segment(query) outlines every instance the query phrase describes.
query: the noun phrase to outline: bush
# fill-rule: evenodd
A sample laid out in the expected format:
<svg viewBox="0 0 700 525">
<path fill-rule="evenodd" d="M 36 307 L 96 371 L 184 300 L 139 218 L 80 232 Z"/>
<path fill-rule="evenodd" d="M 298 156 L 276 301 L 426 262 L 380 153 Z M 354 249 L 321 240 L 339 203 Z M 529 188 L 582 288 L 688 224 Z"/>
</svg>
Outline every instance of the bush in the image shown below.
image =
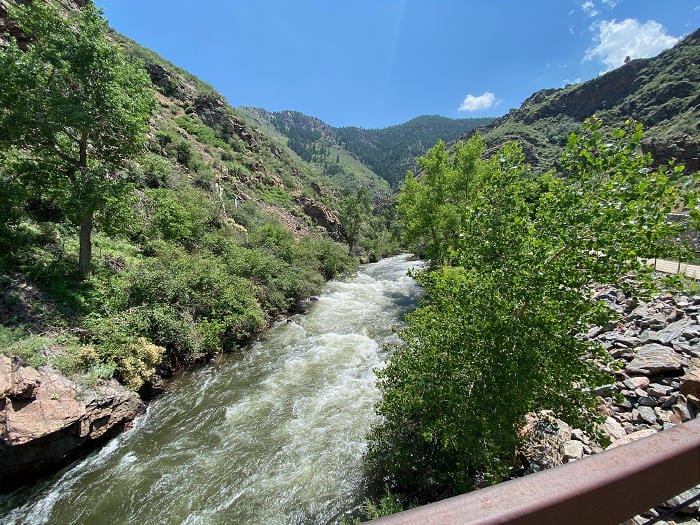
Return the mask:
<svg viewBox="0 0 700 525">
<path fill-rule="evenodd" d="M 329 279 L 355 270 L 357 266 L 357 260 L 350 256 L 346 247 L 339 243 L 323 238 L 305 237 L 300 241 L 298 251 L 301 257 L 307 257 L 306 264 L 319 272 L 327 279 Z"/>
<path fill-rule="evenodd" d="M 143 180 L 146 187 L 154 189 L 167 187 L 171 175 L 175 170 L 172 164 L 162 156 L 149 153 L 143 156 L 140 162 L 140 166 L 143 176 Z"/>
<path fill-rule="evenodd" d="M 166 348 L 149 343 L 144 337 L 139 337 L 135 342 L 121 348 L 122 351 L 115 355 L 116 363 L 117 377 L 124 385 L 133 390 L 138 390 L 144 383 L 152 378 L 155 372 L 155 368 L 160 362 Z"/>
<path fill-rule="evenodd" d="M 119 277 L 102 278 L 96 286 L 100 290 L 92 299 L 93 304 L 102 301 L 100 315 L 90 317 L 87 322 L 93 338 L 112 355 L 119 348 L 133 344 L 135 336 L 140 336 L 166 348 L 170 357 L 177 363 L 186 363 L 221 349 L 232 349 L 247 341 L 264 327 L 266 318 L 256 298 L 257 289 L 249 280 L 234 274 L 218 259 L 205 253 L 201 255 L 192 255 L 172 247 L 164 247 L 163 253 L 156 257 L 144 260 Z"/>
<path fill-rule="evenodd" d="M 175 198 L 173 193 L 167 190 L 148 190 L 145 195 L 152 200 L 152 214 L 150 220 L 150 225 L 153 233 L 167 240 L 181 241 L 191 239 L 194 233 L 194 223 L 193 218 L 188 209 L 184 206 Z"/>
</svg>

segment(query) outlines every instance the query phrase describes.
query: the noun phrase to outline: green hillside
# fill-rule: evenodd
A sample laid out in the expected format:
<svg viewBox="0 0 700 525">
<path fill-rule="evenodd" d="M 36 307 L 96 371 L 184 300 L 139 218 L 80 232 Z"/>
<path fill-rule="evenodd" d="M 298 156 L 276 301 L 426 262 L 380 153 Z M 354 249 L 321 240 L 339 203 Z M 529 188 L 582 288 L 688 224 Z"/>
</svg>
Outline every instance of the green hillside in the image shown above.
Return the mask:
<svg viewBox="0 0 700 525">
<path fill-rule="evenodd" d="M 450 142 L 472 129 L 490 123 L 493 119 L 483 118 L 452 119 L 437 115 L 424 115 L 402 124 L 380 129 L 366 129 L 354 127 L 337 128 L 335 132 L 337 139 L 344 147 L 386 180 L 393 186 L 402 181 L 407 170 L 416 170 L 416 158 L 422 155 L 439 140 Z"/>
<path fill-rule="evenodd" d="M 157 370 L 160 375 L 219 351 L 237 349 L 259 333 L 276 316 L 297 310 L 304 299 L 319 292 L 325 279 L 353 268 L 357 262 L 348 253 L 345 229 L 338 216 L 339 197 L 349 189 L 374 184 L 383 191 L 389 187 L 368 170 L 354 165 L 340 180 L 299 157 L 276 132 L 247 118 L 206 83 L 110 29 L 91 3 L 65 4 L 60 12 L 43 2 L 16 12 L 16 2 L 0 9 L 2 93 L 0 97 L 0 266 L 0 351 L 35 365 L 48 364 L 88 382 L 115 376 L 131 388 L 147 388 Z M 140 111 L 109 121 L 138 99 Z M 89 61 L 99 55 L 106 65 L 98 76 Z M 89 102 L 102 113 L 79 112 Z M 352 180 L 354 172 L 366 179 Z"/>
<path fill-rule="evenodd" d="M 697 171 L 700 167 L 698 160 L 700 153 L 700 53 L 700 30 L 697 30 L 674 47 L 653 58 L 632 60 L 619 68 L 586 82 L 557 89 L 545 89 L 532 94 L 520 107 L 479 130 L 484 136 L 491 152 L 506 141 L 518 140 L 524 148 L 528 161 L 541 170 L 553 168 L 571 132 L 579 129 L 586 118 L 596 113 L 606 125 L 612 127 L 621 125 L 631 117 L 644 125 L 646 138 L 641 147 L 652 154 L 656 162 L 663 163 L 673 158 L 686 164 L 687 171 Z"/>
<path fill-rule="evenodd" d="M 271 112 L 258 108 L 239 108 L 251 121 L 274 130 L 286 138 L 286 143 L 299 157 L 317 167 L 317 171 L 347 187 L 359 181 L 366 187 L 377 189 L 387 189 L 386 185 L 377 181 L 380 179 L 395 187 L 404 177 L 407 170 L 416 169 L 415 159 L 424 153 L 439 140 L 452 141 L 469 130 L 490 123 L 492 118 L 452 119 L 436 115 L 418 117 L 402 124 L 380 129 L 367 129 L 355 127 L 334 128 L 316 118 L 292 111 Z"/>
<path fill-rule="evenodd" d="M 367 188 L 376 199 L 384 199 L 389 192 L 389 184 L 340 145 L 336 140 L 333 128 L 315 118 L 306 116 L 301 113 L 289 111 L 274 113 L 258 108 L 240 107 L 236 110 L 249 121 L 264 130 L 281 144 L 287 146 L 306 167 L 309 172 L 325 178 L 349 193 L 362 187 Z"/>
</svg>

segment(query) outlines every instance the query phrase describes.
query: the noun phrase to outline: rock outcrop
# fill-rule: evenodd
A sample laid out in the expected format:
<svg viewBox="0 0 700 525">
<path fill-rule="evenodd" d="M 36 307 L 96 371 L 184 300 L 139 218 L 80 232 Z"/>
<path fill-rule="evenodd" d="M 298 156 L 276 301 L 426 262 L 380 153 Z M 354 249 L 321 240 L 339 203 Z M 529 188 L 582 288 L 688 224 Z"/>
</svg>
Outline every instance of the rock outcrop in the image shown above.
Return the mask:
<svg viewBox="0 0 700 525">
<path fill-rule="evenodd" d="M 144 412 L 145 408 L 136 393 L 124 390 L 116 381 L 103 382 L 92 388 L 83 388 L 61 375 L 49 369 L 38 370 L 20 365 L 18 361 L 5 356 L 0 357 L 0 489 L 6 490 L 22 484 L 61 466 L 108 438 L 128 428 L 135 417 Z"/>
<path fill-rule="evenodd" d="M 619 126 L 630 118 L 642 123 L 645 129 L 645 138 L 642 144 L 643 151 L 651 153 L 656 165 L 664 164 L 671 160 L 685 164 L 687 174 L 700 170 L 700 146 L 697 123 L 700 116 L 700 72 L 696 66 L 700 39 L 700 30 L 696 29 L 675 46 L 652 58 L 632 60 L 613 70 L 585 82 L 556 89 L 546 89 L 538 91 L 525 100 L 520 107 L 476 130 L 471 130 L 462 138 L 467 138 L 476 132 L 482 133 L 490 152 L 509 140 L 519 140 L 527 159 L 536 170 L 543 171 L 556 167 L 570 132 L 576 132 L 585 119 L 596 113 L 606 125 Z"/>
<path fill-rule="evenodd" d="M 301 196 L 298 201 L 306 215 L 310 217 L 314 224 L 325 229 L 334 240 L 341 241 L 345 241 L 345 231 L 341 222 L 337 215 L 321 203 L 305 196 Z"/>
</svg>

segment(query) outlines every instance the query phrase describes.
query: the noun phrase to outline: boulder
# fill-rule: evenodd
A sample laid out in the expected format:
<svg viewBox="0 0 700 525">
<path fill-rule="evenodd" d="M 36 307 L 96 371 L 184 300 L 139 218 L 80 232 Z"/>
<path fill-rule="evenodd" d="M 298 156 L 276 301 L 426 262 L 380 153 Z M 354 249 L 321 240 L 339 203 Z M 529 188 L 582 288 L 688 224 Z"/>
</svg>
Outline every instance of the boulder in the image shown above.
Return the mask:
<svg viewBox="0 0 700 525">
<path fill-rule="evenodd" d="M 636 355 L 626 366 L 626 373 L 633 374 L 650 375 L 668 372 L 676 372 L 681 371 L 685 360 L 678 354 L 671 349 L 660 344 L 653 343 L 645 345 L 637 349 Z"/>
<path fill-rule="evenodd" d="M 536 414 L 531 413 L 526 416 L 526 425 L 520 430 L 523 437 L 523 445 L 519 452 L 527 473 L 533 473 L 559 465 L 564 462 L 564 443 L 570 442 L 572 437 L 572 429 L 568 424 L 554 417 L 550 411 L 543 411 Z"/>
<path fill-rule="evenodd" d="M 72 381 L 49 369 L 38 370 L 22 366 L 6 357 L 0 357 L 0 392 L 6 392 L 0 399 L 0 473 L 0 489 L 10 489 L 60 467 L 104 440 L 128 428 L 135 417 L 144 412 L 144 406 L 137 394 L 126 390 L 113 380 L 102 382 L 94 388 L 82 388 Z M 9 389 L 8 384 L 8 369 L 10 373 Z"/>
<path fill-rule="evenodd" d="M 689 319 L 683 318 L 670 324 L 663 329 L 657 332 L 650 333 L 647 340 L 652 343 L 659 343 L 665 345 L 669 345 L 672 341 L 680 339 L 689 327 Z"/>
<path fill-rule="evenodd" d="M 563 457 L 564 462 L 566 462 L 582 458 L 584 454 L 584 446 L 582 442 L 577 440 L 569 440 L 564 442 L 561 446 L 560 451 Z"/>
<path fill-rule="evenodd" d="M 643 421 L 651 425 L 655 424 L 657 421 L 656 412 L 649 406 L 640 405 L 637 409 L 639 413 L 639 418 Z"/>
<path fill-rule="evenodd" d="M 687 501 L 693 498 L 700 496 L 700 484 L 668 500 L 660 506 L 665 507 L 674 508 L 685 503 Z M 678 512 L 685 514 L 694 514 L 700 510 L 700 501 L 697 500 L 682 507 Z"/>
<path fill-rule="evenodd" d="M 629 389 L 634 390 L 638 388 L 645 388 L 649 386 L 650 382 L 649 378 L 642 376 L 640 377 L 635 377 L 629 378 L 624 381 L 624 385 L 628 387 Z"/>
<path fill-rule="evenodd" d="M 666 396 L 673 392 L 673 387 L 656 383 L 653 383 L 648 386 L 648 393 L 658 398 Z"/>
<path fill-rule="evenodd" d="M 21 367 L 16 370 L 12 375 L 12 387 L 8 397 L 21 400 L 34 399 L 36 394 L 36 391 L 40 386 L 42 379 L 40 375 L 35 369 L 31 368 Z"/>
<path fill-rule="evenodd" d="M 696 398 L 700 397 L 700 369 L 694 368 L 696 369 L 692 369 L 682 377 L 680 385 L 680 392 L 685 395 L 692 395 L 696 397 Z"/>
<path fill-rule="evenodd" d="M 617 420 L 612 417 L 608 416 L 605 421 L 601 426 L 601 430 L 610 437 L 610 439 L 614 442 L 626 436 L 627 434 L 623 427 Z"/>
</svg>

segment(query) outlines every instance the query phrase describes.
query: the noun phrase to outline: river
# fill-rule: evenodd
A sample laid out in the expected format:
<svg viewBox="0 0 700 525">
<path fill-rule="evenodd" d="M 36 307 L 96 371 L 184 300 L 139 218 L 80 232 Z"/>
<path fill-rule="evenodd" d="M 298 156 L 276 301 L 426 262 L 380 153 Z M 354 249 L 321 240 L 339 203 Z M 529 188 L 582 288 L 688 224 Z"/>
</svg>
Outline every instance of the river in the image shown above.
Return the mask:
<svg viewBox="0 0 700 525">
<path fill-rule="evenodd" d="M 420 264 L 403 255 L 362 266 L 357 274 L 344 280 L 329 282 L 309 312 L 277 325 L 242 354 L 225 356 L 216 363 L 175 378 L 168 393 L 153 402 L 133 430 L 118 437 L 99 450 L 42 483 L 0 498 L 0 522 L 10 524 L 319 524 L 337 522 L 360 504 L 363 498 L 362 458 L 366 448 L 366 435 L 375 417 L 373 407 L 379 397 L 373 370 L 382 365 L 386 357 L 385 345 L 395 340 L 392 329 L 414 305 L 420 291 L 406 271 Z"/>
</svg>

